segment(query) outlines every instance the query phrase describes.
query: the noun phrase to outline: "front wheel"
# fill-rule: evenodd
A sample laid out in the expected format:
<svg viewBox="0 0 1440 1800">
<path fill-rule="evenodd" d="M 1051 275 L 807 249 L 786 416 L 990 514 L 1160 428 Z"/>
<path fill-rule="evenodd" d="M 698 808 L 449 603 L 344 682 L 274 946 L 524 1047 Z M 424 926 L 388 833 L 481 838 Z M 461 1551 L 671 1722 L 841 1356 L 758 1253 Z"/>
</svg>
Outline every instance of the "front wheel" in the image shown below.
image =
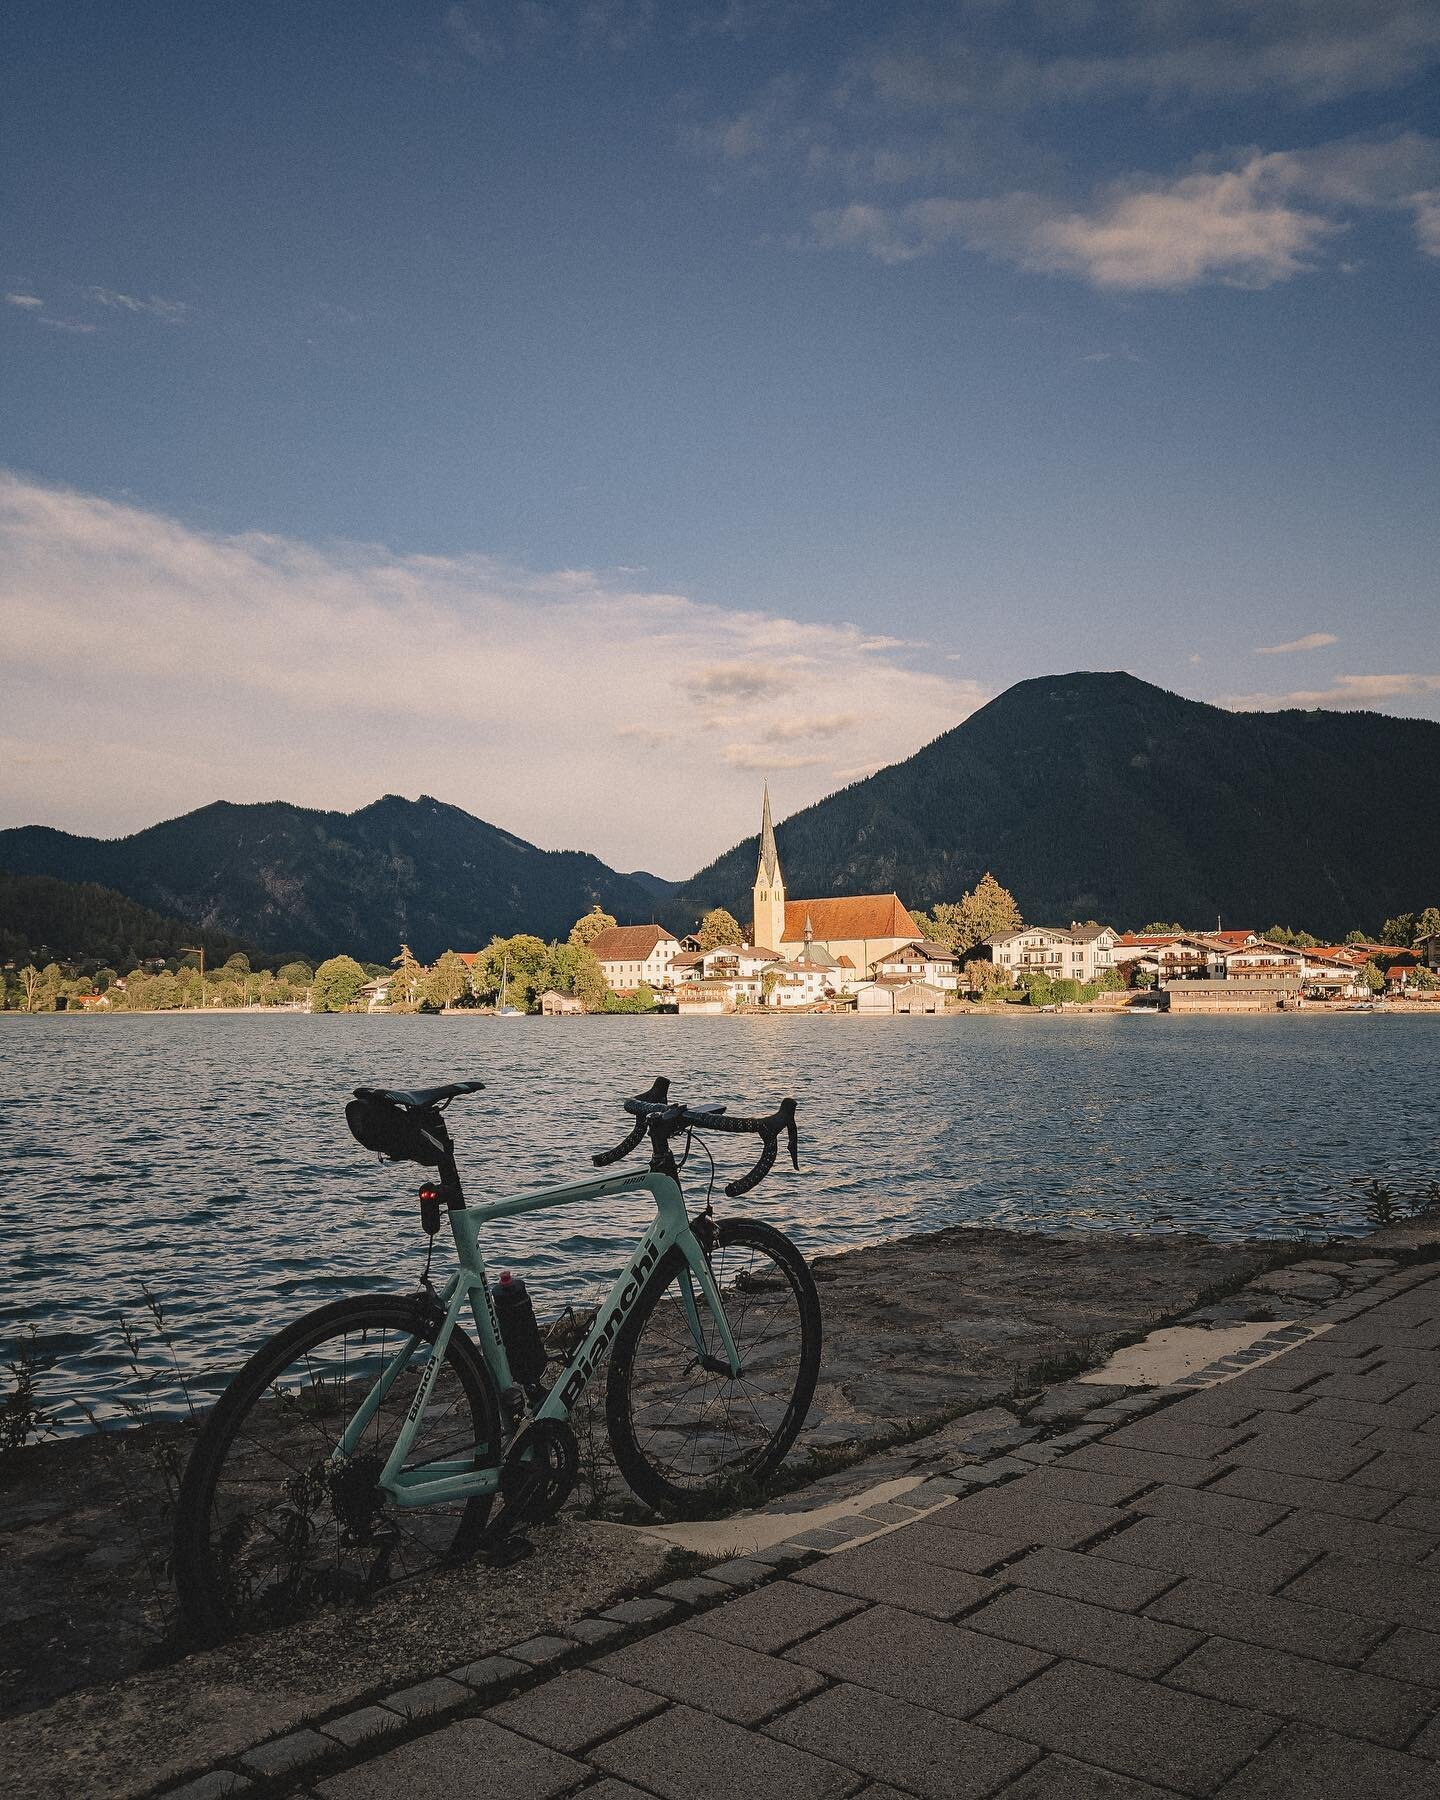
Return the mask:
<svg viewBox="0 0 1440 1800">
<path fill-rule="evenodd" d="M 618 1467 L 638 1498 L 660 1511 L 686 1511 L 764 1481 L 778 1467 L 806 1419 L 818 1376 L 821 1345 L 821 1306 L 813 1279 L 801 1253 L 775 1228 L 750 1220 L 721 1220 L 710 1263 L 742 1369 L 733 1380 L 715 1320 L 678 1247 L 667 1253 L 617 1337 L 607 1376 L 607 1423 Z M 692 1288 L 702 1341 L 697 1344 L 685 1299 Z"/>
<path fill-rule="evenodd" d="M 239 1371 L 204 1424 L 181 1483 L 175 1532 L 175 1576 L 186 1625 L 207 1640 L 296 1618 L 324 1604 L 357 1600 L 466 1552 L 478 1540 L 491 1504 L 489 1496 L 416 1508 L 398 1508 L 377 1482 L 430 1360 L 440 1316 L 416 1297 L 369 1296 L 338 1301 L 310 1312 L 263 1345 Z M 486 1365 L 469 1338 L 454 1331 L 404 1467 L 448 1462 L 487 1468 L 500 1460 L 502 1427 L 498 1395 Z M 413 1339 L 413 1348 L 347 1456 L 339 1455 L 340 1438 L 382 1376 Z"/>
</svg>

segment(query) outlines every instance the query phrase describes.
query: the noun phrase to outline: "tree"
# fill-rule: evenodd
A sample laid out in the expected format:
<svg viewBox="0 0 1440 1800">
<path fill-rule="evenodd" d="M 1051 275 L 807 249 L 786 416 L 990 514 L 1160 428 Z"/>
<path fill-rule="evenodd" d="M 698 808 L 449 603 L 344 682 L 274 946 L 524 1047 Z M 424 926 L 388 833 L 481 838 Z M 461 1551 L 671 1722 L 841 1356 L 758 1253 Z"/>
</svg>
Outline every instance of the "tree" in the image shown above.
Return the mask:
<svg viewBox="0 0 1440 1800">
<path fill-rule="evenodd" d="M 447 950 L 436 962 L 424 984 L 425 997 L 430 1003 L 442 1007 L 452 1004 L 468 992 L 468 974 L 465 965 L 453 950 Z"/>
<path fill-rule="evenodd" d="M 1428 906 L 1421 913 L 1416 922 L 1412 943 L 1420 939 L 1430 937 L 1440 932 L 1440 908 Z"/>
<path fill-rule="evenodd" d="M 574 943 L 572 930 L 571 941 L 553 947 L 547 985 L 580 1000 L 588 1013 L 600 1010 L 608 988 L 599 963 L 587 945 Z"/>
<path fill-rule="evenodd" d="M 423 965 L 415 958 L 408 944 L 402 943 L 400 953 L 391 961 L 396 972 L 391 979 L 389 991 L 389 1003 L 392 1008 L 412 1008 L 416 1003 L 422 981 L 426 972 Z"/>
<path fill-rule="evenodd" d="M 700 949 L 708 950 L 723 946 L 741 944 L 744 940 L 742 930 L 738 922 L 728 910 L 716 907 L 707 912 L 700 921 L 697 933 L 697 939 Z"/>
<path fill-rule="evenodd" d="M 473 964 L 472 983 L 477 998 L 498 1000 L 502 979 L 508 966 L 506 1003 L 527 1012 L 533 1006 L 537 994 L 549 983 L 552 951 L 537 935 L 521 933 L 507 938 L 494 938 Z"/>
<path fill-rule="evenodd" d="M 570 945 L 587 949 L 600 932 L 614 928 L 617 923 L 615 917 L 604 912 L 597 903 L 571 927 L 567 940 Z"/>
<path fill-rule="evenodd" d="M 1380 930 L 1378 941 L 1386 945 L 1403 948 L 1408 948 L 1414 940 L 1416 928 L 1416 918 L 1414 912 L 1405 912 L 1394 918 L 1386 919 Z"/>
<path fill-rule="evenodd" d="M 941 903 L 933 908 L 932 918 L 938 941 L 959 954 L 1004 931 L 1018 929 L 1022 922 L 1020 909 L 1012 896 L 988 870 L 972 890 L 964 894 L 958 903 Z"/>
<path fill-rule="evenodd" d="M 230 978 L 247 975 L 251 972 L 251 964 L 248 956 L 243 953 L 236 953 L 227 958 L 223 966 L 223 970 Z"/>
<path fill-rule="evenodd" d="M 1369 941 L 1366 934 L 1358 928 L 1346 934 L 1343 942 L 1347 945 L 1362 945 Z"/>
<path fill-rule="evenodd" d="M 1366 963 L 1361 972 L 1361 977 L 1368 990 L 1373 994 L 1377 994 L 1383 991 L 1385 983 L 1383 974 L 1375 962 L 1371 961 Z"/>
<path fill-rule="evenodd" d="M 20 986 L 24 997 L 26 1013 L 30 1013 L 36 1011 L 41 982 L 40 972 L 32 965 L 27 965 L 19 971 Z"/>
<path fill-rule="evenodd" d="M 277 979 L 299 988 L 308 987 L 313 979 L 313 972 L 310 965 L 302 961 L 292 961 L 283 965 L 277 972 Z"/>
<path fill-rule="evenodd" d="M 366 980 L 364 971 L 356 961 L 348 956 L 342 955 L 323 961 L 315 972 L 312 989 L 312 1006 L 316 1012 L 339 1012 L 347 1010 L 355 1001 Z"/>
<path fill-rule="evenodd" d="M 1185 928 L 1177 922 L 1152 921 L 1141 928 L 1141 934 L 1146 936 L 1153 935 L 1182 934 Z"/>
</svg>

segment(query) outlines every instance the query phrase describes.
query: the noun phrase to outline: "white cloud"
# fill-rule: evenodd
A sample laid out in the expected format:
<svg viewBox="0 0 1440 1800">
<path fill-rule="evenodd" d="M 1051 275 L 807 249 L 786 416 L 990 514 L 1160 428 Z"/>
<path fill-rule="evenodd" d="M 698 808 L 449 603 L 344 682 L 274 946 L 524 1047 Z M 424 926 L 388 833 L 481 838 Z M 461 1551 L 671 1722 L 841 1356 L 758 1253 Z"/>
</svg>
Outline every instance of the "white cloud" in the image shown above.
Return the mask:
<svg viewBox="0 0 1440 1800">
<path fill-rule="evenodd" d="M 1326 632 L 1314 632 L 1284 643 L 1268 646 L 1257 647 L 1254 653 L 1261 655 L 1276 655 L 1308 651 L 1334 645 L 1339 641 L 1336 635 Z"/>
<path fill-rule="evenodd" d="M 1263 96 L 1300 106 L 1325 103 L 1352 94 L 1385 91 L 1419 78 L 1440 59 L 1440 13 L 1426 0 L 1210 0 L 1206 6 L 1183 6 L 1172 0 L 1109 0 L 1105 6 L 1057 6 L 1044 0 L 1009 7 L 1010 33 L 971 29 L 976 10 L 937 42 L 882 49 L 869 58 L 855 79 L 861 91 L 892 107 L 922 110 L 976 108 L 1013 111 L 1137 98 L 1159 105 L 1226 103 Z"/>
<path fill-rule="evenodd" d="M 1237 710 L 1272 710 L 1286 708 L 1367 709 L 1387 700 L 1424 697 L 1440 694 L 1440 674 L 1407 674 L 1341 675 L 1331 687 L 1321 690 L 1298 690 L 1283 694 L 1264 693 L 1230 696 L 1221 703 Z"/>
<path fill-rule="evenodd" d="M 65 333 L 88 335 L 94 333 L 97 328 L 92 322 L 59 318 L 46 315 L 37 315 L 37 323 L 43 327 Z"/>
<path fill-rule="evenodd" d="M 92 287 L 86 291 L 90 299 L 101 306 L 138 315 L 149 315 L 169 323 L 184 323 L 188 320 L 189 308 L 185 303 L 155 296 L 141 298 L 101 287 Z"/>
<path fill-rule="evenodd" d="M 43 300 L 36 296 L 24 293 L 8 293 L 4 296 L 8 305 L 24 309 L 42 309 L 44 304 Z"/>
<path fill-rule="evenodd" d="M 1356 212 L 1410 210 L 1421 246 L 1429 255 L 1440 253 L 1440 140 L 1412 133 L 1384 142 L 1345 140 L 1300 152 L 1253 152 L 1230 169 L 1200 168 L 1170 179 L 1134 176 L 1102 186 L 1082 206 L 1068 206 L 1038 193 L 1017 192 L 986 199 L 925 198 L 892 208 L 861 201 L 812 215 L 811 242 L 819 248 L 862 250 L 889 264 L 908 262 L 955 242 L 1031 272 L 1078 276 L 1097 288 L 1125 291 L 1182 289 L 1209 282 L 1261 289 L 1315 268 L 1324 249 Z"/>
<path fill-rule="evenodd" d="M 914 669 L 854 626 L 817 624 L 630 588 L 580 569 L 538 575 L 477 557 L 399 556 L 375 546 L 318 547 L 277 536 L 208 534 L 151 512 L 0 475 L 0 703 L 10 740 L 0 747 L 0 815 L 116 834 L 216 799 L 286 799 L 349 810 L 386 791 L 434 793 L 542 845 L 591 848 L 617 865 L 684 875 L 755 827 L 757 773 L 778 771 L 777 808 L 804 806 L 834 786 L 833 768 L 890 763 L 957 723 L 987 698 L 971 679 Z M 656 743 L 664 741 L 664 807 L 656 809 Z"/>
</svg>

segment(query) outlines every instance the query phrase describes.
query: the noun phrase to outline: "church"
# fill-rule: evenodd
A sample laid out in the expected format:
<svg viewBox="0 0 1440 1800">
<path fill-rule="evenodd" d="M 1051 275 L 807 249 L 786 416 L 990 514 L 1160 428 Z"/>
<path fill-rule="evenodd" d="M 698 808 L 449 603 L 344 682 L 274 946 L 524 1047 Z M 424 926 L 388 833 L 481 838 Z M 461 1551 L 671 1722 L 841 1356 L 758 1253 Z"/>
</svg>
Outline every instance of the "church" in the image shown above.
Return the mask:
<svg viewBox="0 0 1440 1800">
<path fill-rule="evenodd" d="M 758 866 L 753 892 L 752 942 L 791 961 L 822 963 L 852 971 L 862 981 L 871 976 L 873 963 L 904 945 L 921 941 L 923 934 L 895 893 L 809 899 L 787 899 L 774 833 L 767 785 L 764 792 Z"/>
</svg>

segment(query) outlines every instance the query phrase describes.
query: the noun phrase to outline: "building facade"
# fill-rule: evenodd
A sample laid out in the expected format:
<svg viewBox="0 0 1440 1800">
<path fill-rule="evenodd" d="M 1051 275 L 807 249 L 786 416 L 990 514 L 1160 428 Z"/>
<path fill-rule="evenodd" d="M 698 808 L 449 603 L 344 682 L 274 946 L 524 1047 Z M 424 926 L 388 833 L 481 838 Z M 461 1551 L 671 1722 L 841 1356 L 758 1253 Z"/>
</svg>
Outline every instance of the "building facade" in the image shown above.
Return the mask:
<svg viewBox="0 0 1440 1800">
<path fill-rule="evenodd" d="M 1054 927 L 1026 927 L 994 936 L 985 941 L 995 965 L 1015 978 L 1027 973 L 1042 974 L 1051 979 L 1069 979 L 1088 984 L 1116 966 L 1115 952 L 1118 934 L 1109 927 L 1074 924 L 1069 929 Z"/>
<path fill-rule="evenodd" d="M 753 891 L 753 941 L 756 946 L 774 950 L 790 962 L 822 949 L 840 967 L 847 961 L 861 979 L 870 974 L 876 961 L 906 944 L 920 941 L 923 935 L 895 893 L 795 900 L 787 896 L 775 839 L 767 786 L 764 792 L 758 865 Z"/>
<path fill-rule="evenodd" d="M 634 992 L 642 983 L 654 990 L 669 986 L 669 964 L 680 952 L 680 943 L 674 935 L 657 924 L 611 927 L 599 933 L 592 939 L 589 947 L 599 963 L 608 986 L 618 992 Z"/>
</svg>

